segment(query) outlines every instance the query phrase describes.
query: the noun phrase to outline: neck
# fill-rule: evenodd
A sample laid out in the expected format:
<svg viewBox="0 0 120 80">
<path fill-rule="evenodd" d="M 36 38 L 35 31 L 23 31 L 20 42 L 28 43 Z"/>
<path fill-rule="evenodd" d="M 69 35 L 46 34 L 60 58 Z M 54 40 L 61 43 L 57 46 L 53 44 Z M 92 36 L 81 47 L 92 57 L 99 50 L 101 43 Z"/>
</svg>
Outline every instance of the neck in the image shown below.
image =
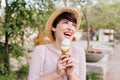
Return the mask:
<svg viewBox="0 0 120 80">
<path fill-rule="evenodd" d="M 61 50 L 61 41 L 56 40 L 54 45 L 57 49 Z"/>
</svg>

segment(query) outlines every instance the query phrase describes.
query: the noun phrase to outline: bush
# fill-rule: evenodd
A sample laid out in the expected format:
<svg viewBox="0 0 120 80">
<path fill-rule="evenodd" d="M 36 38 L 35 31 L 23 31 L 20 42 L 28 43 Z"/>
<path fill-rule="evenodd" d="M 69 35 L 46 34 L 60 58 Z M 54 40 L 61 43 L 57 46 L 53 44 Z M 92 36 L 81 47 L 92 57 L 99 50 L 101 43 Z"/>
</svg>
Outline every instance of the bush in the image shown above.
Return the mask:
<svg viewBox="0 0 120 80">
<path fill-rule="evenodd" d="M 18 80 L 16 79 L 17 77 L 15 72 L 10 72 L 12 73 L 2 76 L 4 75 L 0 76 L 0 80 Z"/>
<path fill-rule="evenodd" d="M 0 75 L 4 75 L 7 70 L 6 70 L 5 66 L 6 60 L 10 59 L 9 58 L 5 57 L 5 45 L 4 47 L 5 43 L 1 42 L 0 43 Z M 23 56 L 24 52 L 23 47 L 18 45 L 19 44 L 9 44 L 9 53 L 11 53 L 7 55 L 10 55 L 11 54 L 13 56 L 17 58 L 17 57 L 22 56 Z M 7 65 L 10 66 L 10 64 Z M 7 56 L 9 57 L 11 56 Z"/>
<path fill-rule="evenodd" d="M 98 74 L 94 72 L 91 72 L 87 74 L 87 79 L 85 80 L 100 80 L 100 78 L 99 74 Z"/>
<path fill-rule="evenodd" d="M 8 73 L 10 74 L 4 75 L 0 75 L 0 80 L 27 80 L 28 74 L 28 65 L 25 65 L 21 67 L 19 71 L 13 72 Z"/>
<path fill-rule="evenodd" d="M 19 71 L 15 72 L 17 73 L 17 80 L 27 80 L 29 68 L 28 65 L 25 65 L 21 67 Z"/>
<path fill-rule="evenodd" d="M 0 75 L 4 74 L 5 73 L 4 68 L 4 43 L 0 42 Z"/>
<path fill-rule="evenodd" d="M 24 52 L 24 51 L 23 47 L 18 45 L 19 44 L 10 44 L 9 46 L 9 50 L 11 54 L 15 57 L 23 56 Z"/>
</svg>

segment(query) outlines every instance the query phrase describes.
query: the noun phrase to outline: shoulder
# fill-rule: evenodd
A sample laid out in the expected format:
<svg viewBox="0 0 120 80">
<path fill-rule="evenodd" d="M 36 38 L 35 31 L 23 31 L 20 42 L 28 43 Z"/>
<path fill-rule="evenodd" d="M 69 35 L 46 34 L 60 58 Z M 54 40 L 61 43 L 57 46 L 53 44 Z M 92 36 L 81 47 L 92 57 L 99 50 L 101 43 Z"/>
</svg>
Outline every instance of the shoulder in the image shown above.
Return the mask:
<svg viewBox="0 0 120 80">
<path fill-rule="evenodd" d="M 38 45 L 34 47 L 33 51 L 39 51 L 44 49 L 51 44 L 47 44 L 45 45 Z"/>
<path fill-rule="evenodd" d="M 35 46 L 33 51 L 39 50 L 44 48 L 46 46 L 44 45 L 38 45 L 36 46 Z"/>
<path fill-rule="evenodd" d="M 44 53 L 46 46 L 47 45 L 39 45 L 35 46 L 32 52 L 33 55 L 42 55 Z"/>
</svg>

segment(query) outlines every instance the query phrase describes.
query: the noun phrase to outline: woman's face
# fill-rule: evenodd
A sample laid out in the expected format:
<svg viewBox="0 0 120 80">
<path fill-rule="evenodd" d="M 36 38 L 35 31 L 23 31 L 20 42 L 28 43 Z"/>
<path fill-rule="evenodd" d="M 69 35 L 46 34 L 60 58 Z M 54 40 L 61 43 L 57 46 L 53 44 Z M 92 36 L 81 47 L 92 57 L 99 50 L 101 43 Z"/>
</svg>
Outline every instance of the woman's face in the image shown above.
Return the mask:
<svg viewBox="0 0 120 80">
<path fill-rule="evenodd" d="M 56 28 L 52 27 L 52 31 L 56 32 L 55 33 L 55 36 L 56 40 L 60 40 L 61 41 L 66 38 L 68 39 L 72 39 L 73 37 L 74 32 L 75 34 L 76 24 L 66 19 L 62 19 L 57 25 Z"/>
</svg>

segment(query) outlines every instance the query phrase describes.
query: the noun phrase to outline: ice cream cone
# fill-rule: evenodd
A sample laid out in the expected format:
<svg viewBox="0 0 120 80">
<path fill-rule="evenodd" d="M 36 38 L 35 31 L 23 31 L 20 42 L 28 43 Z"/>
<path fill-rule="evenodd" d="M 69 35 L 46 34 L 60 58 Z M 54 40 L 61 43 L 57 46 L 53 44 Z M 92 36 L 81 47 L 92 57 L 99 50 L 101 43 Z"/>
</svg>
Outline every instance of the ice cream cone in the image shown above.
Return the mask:
<svg viewBox="0 0 120 80">
<path fill-rule="evenodd" d="M 64 55 L 69 51 L 71 43 L 71 40 L 69 39 L 63 39 L 62 43 L 61 48 L 62 55 Z"/>
</svg>

